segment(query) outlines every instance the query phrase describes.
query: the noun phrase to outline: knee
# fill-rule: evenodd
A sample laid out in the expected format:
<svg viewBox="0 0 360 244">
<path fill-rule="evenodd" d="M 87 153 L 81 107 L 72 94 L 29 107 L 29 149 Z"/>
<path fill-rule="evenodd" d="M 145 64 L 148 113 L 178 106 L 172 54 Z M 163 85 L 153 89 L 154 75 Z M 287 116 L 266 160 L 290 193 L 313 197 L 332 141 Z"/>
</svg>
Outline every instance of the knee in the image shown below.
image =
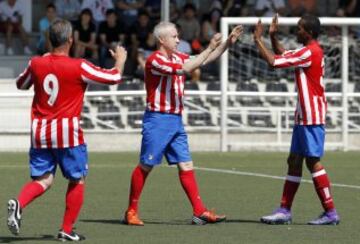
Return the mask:
<svg viewBox="0 0 360 244">
<path fill-rule="evenodd" d="M 316 157 L 307 157 L 306 160 L 306 164 L 307 168 L 310 172 L 314 172 L 317 171 L 322 168 L 322 166 L 320 162 L 320 158 Z"/>
<path fill-rule="evenodd" d="M 139 166 L 143 171 L 148 172 L 148 173 L 152 171 L 153 167 L 151 166 L 146 165 L 139 163 Z"/>
<path fill-rule="evenodd" d="M 293 167 L 295 167 L 297 159 L 296 158 L 294 155 L 289 155 L 287 159 L 287 162 L 288 166 L 292 168 Z"/>
<path fill-rule="evenodd" d="M 178 169 L 182 171 L 188 171 L 193 170 L 193 162 L 191 161 L 189 162 L 182 162 L 178 164 Z"/>
<path fill-rule="evenodd" d="M 302 164 L 303 160 L 302 158 L 295 155 L 289 155 L 288 160 L 287 158 L 288 169 L 288 173 L 299 175 L 303 174 L 302 173 Z"/>
<path fill-rule="evenodd" d="M 42 185 L 45 190 L 49 189 L 52 185 L 54 181 L 54 176 L 51 174 L 47 174 L 45 175 L 40 177 L 36 179 L 37 182 L 41 185 Z"/>
<path fill-rule="evenodd" d="M 81 184 L 85 184 L 85 177 L 82 177 L 78 180 L 69 180 L 69 183 L 74 185 Z"/>
</svg>

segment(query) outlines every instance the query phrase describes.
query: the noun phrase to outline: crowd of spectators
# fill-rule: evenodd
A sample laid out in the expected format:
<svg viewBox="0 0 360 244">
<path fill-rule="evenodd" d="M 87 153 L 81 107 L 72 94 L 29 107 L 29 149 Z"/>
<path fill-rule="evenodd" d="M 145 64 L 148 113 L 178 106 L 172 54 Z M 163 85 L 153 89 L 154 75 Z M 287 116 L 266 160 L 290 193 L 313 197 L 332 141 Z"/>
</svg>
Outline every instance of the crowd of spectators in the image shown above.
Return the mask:
<svg viewBox="0 0 360 244">
<path fill-rule="evenodd" d="M 30 50 L 28 36 L 22 25 L 23 10 L 18 0 L 0 0 L 0 32 L 4 33 L 5 45 L 5 55 L 13 55 L 12 42 L 13 33 L 20 35 L 24 48 L 24 54 L 29 55 L 35 52 L 41 55 L 51 49 L 47 37 L 47 29 L 51 22 L 58 18 L 68 19 L 74 26 L 74 41 L 73 56 L 92 59 L 104 67 L 111 66 L 108 62 L 109 53 L 108 49 L 117 44 L 121 44 L 127 48 L 129 55 L 126 71 L 131 74 L 142 68 L 145 59 L 157 47 L 152 31 L 154 25 L 160 20 L 161 6 L 161 0 L 57 0 L 47 1 L 45 16 L 37 23 L 40 36 L 37 46 L 37 50 Z M 311 13 L 319 16 L 360 17 L 360 0 L 217 0 L 170 0 L 170 20 L 177 24 L 181 37 L 180 49 L 190 54 L 195 54 L 199 52 L 206 46 L 213 35 L 220 30 L 220 18 L 224 16 L 271 16 L 278 12 L 281 16 L 300 16 L 306 13 Z"/>
</svg>

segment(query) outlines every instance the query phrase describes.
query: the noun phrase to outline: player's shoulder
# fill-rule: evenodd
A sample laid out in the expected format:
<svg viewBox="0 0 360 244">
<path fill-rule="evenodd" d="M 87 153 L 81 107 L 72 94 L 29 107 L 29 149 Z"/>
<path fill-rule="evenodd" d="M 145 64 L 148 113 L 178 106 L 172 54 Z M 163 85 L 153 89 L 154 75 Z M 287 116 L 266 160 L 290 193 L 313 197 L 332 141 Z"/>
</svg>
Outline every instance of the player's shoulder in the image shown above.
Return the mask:
<svg viewBox="0 0 360 244">
<path fill-rule="evenodd" d="M 162 58 L 165 57 L 161 52 L 157 50 L 157 51 L 152 52 L 148 57 L 147 59 L 149 60 Z"/>
<path fill-rule="evenodd" d="M 321 52 L 322 54 L 323 50 L 323 49 L 318 41 L 314 41 L 307 47 L 310 47 L 308 48 L 314 52 Z"/>
<path fill-rule="evenodd" d="M 174 53 L 174 55 L 179 57 L 180 58 L 184 60 L 189 59 L 190 56 L 188 56 L 190 55 L 185 53 L 178 51 Z"/>
<path fill-rule="evenodd" d="M 157 51 L 152 52 L 147 58 L 146 61 L 147 64 L 151 64 L 155 59 L 158 62 L 167 60 L 166 59 L 166 58 L 161 52 L 157 50 Z"/>
<path fill-rule="evenodd" d="M 45 56 L 40 56 L 36 55 L 38 56 L 34 56 L 30 58 L 28 64 L 32 66 L 34 66 L 38 64 L 46 63 L 47 62 L 45 58 L 43 57 Z"/>
</svg>

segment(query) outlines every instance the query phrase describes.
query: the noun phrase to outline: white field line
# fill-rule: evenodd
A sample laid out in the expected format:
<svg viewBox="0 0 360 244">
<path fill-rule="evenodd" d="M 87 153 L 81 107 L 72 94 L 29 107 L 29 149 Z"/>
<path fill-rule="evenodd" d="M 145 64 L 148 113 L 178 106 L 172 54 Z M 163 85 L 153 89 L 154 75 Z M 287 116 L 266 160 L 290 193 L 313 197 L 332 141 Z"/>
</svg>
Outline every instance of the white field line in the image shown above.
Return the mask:
<svg viewBox="0 0 360 244">
<path fill-rule="evenodd" d="M 269 175 L 265 174 L 255 173 L 239 171 L 211 168 L 198 167 L 194 167 L 196 170 L 212 172 L 229 174 L 238 175 L 248 176 L 257 177 L 267 178 L 281 180 L 285 180 L 285 177 Z M 336 183 L 331 183 L 331 186 L 336 187 L 344 188 L 359 189 L 360 191 L 360 186 L 355 185 L 351 185 Z M 302 179 L 301 182 L 314 184 L 312 180 L 308 180 Z"/>
<path fill-rule="evenodd" d="M 281 180 L 285 180 L 285 177 L 279 176 L 269 175 L 265 174 L 248 172 L 231 170 L 222 169 L 210 168 L 198 167 L 194 167 L 196 170 L 212 172 L 229 174 L 247 176 L 258 177 L 274 179 Z M 89 168 L 131 168 L 135 167 L 135 165 L 131 165 L 115 164 L 117 165 L 109 164 L 110 165 L 103 164 L 99 164 L 91 165 L 91 162 Z M 360 191 L 360 186 L 354 185 L 350 185 L 338 183 L 333 183 L 330 185 L 334 187 L 344 188 L 359 189 Z M 16 165 L 6 164 L 4 165 L 0 165 L 0 168 L 29 168 L 29 166 L 25 165 Z M 312 180 L 310 180 L 302 179 L 301 182 L 313 184 Z M 162 166 L 160 167 L 172 168 L 175 166 Z"/>
</svg>

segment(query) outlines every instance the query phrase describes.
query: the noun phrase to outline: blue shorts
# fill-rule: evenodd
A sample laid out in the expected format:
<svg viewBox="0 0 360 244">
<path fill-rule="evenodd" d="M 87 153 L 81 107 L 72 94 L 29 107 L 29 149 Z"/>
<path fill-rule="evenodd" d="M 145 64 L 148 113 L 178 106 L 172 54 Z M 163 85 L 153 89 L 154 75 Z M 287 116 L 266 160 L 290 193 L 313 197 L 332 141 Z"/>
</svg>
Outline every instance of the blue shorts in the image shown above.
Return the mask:
<svg viewBox="0 0 360 244">
<path fill-rule="evenodd" d="M 88 161 L 87 148 L 85 144 L 70 148 L 46 149 L 38 149 L 30 148 L 30 173 L 32 178 L 39 177 L 47 173 L 51 173 L 55 175 L 57 166 L 58 163 L 59 165 L 64 177 L 68 179 L 77 181 L 84 177 L 88 174 Z"/>
<path fill-rule="evenodd" d="M 182 121 L 182 117 L 179 115 L 145 111 L 143 120 L 142 139 L 140 158 L 140 163 L 150 166 L 161 164 L 164 154 L 169 164 L 176 164 L 180 162 L 185 162 L 192 161 L 191 156 L 189 151 L 188 140 Z"/>
<path fill-rule="evenodd" d="M 294 125 L 293 132 L 290 152 L 299 155 L 306 157 L 317 157 L 321 158 L 324 153 L 325 131 L 324 125 Z"/>
</svg>

